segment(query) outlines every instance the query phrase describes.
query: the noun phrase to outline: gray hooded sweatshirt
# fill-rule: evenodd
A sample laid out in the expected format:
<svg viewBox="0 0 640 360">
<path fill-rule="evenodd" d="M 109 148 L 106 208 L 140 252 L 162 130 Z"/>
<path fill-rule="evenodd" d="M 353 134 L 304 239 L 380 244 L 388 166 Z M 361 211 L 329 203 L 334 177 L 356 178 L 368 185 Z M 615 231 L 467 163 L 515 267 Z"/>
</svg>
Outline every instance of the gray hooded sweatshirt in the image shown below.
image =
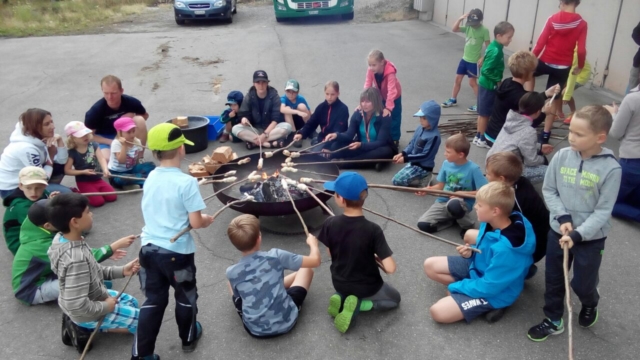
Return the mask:
<svg viewBox="0 0 640 360">
<path fill-rule="evenodd" d="M 506 121 L 495 142 L 487 154 L 487 158 L 493 154 L 504 151 L 509 151 L 513 152 L 521 158 L 525 166 L 529 167 L 543 165 L 545 161 L 544 156 L 539 154 L 541 145 L 537 141 L 537 136 L 536 131 L 532 126 L 532 120 L 529 116 L 522 115 L 512 110 L 510 110 L 507 116 Z"/>
<path fill-rule="evenodd" d="M 623 99 L 618 112 L 614 117 L 612 128 L 610 130 L 609 135 L 616 139 L 621 140 L 619 151 L 620 158 L 627 159 L 636 159 L 640 158 L 640 90 L 629 94 Z"/>
<path fill-rule="evenodd" d="M 99 265 L 95 259 L 91 250 L 84 240 L 78 241 L 66 241 L 59 232 L 53 240 L 52 244 L 47 253 L 51 262 L 51 269 L 58 276 L 60 291 L 58 303 L 63 312 L 69 316 L 75 323 L 95 321 L 110 312 L 105 301 L 109 295 L 103 283 L 104 279 L 124 278 L 123 271 L 124 267 L 120 266 L 107 267 Z"/>
<path fill-rule="evenodd" d="M 568 148 L 563 148 L 556 153 L 549 165 L 542 189 L 545 201 L 550 211 L 550 225 L 555 232 L 560 233 L 560 225 L 568 222 L 572 223 L 574 231 L 569 234 L 575 243 L 591 240 L 606 238 L 611 227 L 610 219 L 613 207 L 617 199 L 621 178 L 621 168 L 610 149 L 604 148 L 599 154 L 583 161 L 579 152 Z"/>
</svg>

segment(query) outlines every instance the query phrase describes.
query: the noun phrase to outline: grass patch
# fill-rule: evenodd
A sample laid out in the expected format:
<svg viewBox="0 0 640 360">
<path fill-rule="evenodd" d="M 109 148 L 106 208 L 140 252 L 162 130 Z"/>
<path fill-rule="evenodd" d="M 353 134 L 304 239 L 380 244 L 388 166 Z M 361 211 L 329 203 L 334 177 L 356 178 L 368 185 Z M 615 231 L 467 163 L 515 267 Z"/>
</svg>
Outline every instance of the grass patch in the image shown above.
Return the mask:
<svg viewBox="0 0 640 360">
<path fill-rule="evenodd" d="M 67 34 L 80 31 L 89 28 L 119 21 L 128 16 L 140 13 L 147 7 L 156 4 L 158 0 L 7 0 L 0 0 L 0 36 L 9 36 L 16 37 Z"/>
</svg>

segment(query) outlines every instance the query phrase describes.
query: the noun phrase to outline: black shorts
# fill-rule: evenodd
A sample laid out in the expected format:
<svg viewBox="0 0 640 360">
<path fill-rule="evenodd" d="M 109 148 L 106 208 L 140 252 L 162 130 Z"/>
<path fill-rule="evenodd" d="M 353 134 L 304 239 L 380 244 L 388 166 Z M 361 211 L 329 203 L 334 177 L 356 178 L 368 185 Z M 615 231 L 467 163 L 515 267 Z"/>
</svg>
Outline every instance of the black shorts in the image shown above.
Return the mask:
<svg viewBox="0 0 640 360">
<path fill-rule="evenodd" d="M 559 84 L 561 88 L 561 92 L 565 88 L 571 71 L 570 67 L 563 69 L 558 69 L 550 66 L 542 61 L 539 60 L 536 69 L 534 73 L 534 77 L 538 77 L 544 75 L 548 75 L 547 86 L 546 84 L 545 90 Z"/>
</svg>

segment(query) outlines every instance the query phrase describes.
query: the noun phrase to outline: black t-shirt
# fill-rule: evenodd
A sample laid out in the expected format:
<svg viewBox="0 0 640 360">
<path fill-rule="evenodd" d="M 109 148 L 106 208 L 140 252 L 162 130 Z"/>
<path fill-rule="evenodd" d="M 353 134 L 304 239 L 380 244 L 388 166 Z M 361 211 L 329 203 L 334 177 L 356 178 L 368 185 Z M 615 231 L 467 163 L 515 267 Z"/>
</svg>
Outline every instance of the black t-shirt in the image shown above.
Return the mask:
<svg viewBox="0 0 640 360">
<path fill-rule="evenodd" d="M 264 115 L 265 111 L 265 107 L 266 97 L 264 98 L 260 98 L 258 95 L 257 97 L 259 114 L 262 116 Z"/>
<path fill-rule="evenodd" d="M 520 220 L 520 216 L 511 216 L 511 224 L 501 230 L 500 234 L 508 239 L 514 248 L 518 248 L 524 244 L 526 235 L 526 231 L 524 225 Z M 486 228 L 486 232 L 493 231 L 492 226 L 487 223 Z"/>
<path fill-rule="evenodd" d="M 85 116 L 85 124 L 87 128 L 94 130 L 97 135 L 116 135 L 116 131 L 113 125 L 114 122 L 123 115 L 129 113 L 134 113 L 137 115 L 142 115 L 146 113 L 146 110 L 139 100 L 133 97 L 123 94 L 120 107 L 117 109 L 110 108 L 104 98 L 97 101 L 87 112 Z"/>
<path fill-rule="evenodd" d="M 88 146 L 87 151 L 83 154 L 79 152 L 75 149 L 68 149 L 68 156 L 73 159 L 73 166 L 75 170 L 96 170 L 99 164 L 97 158 L 96 153 L 98 146 L 96 142 L 91 141 Z M 101 175 L 76 175 L 76 182 L 92 182 L 97 181 L 101 179 Z"/>
<path fill-rule="evenodd" d="M 375 253 L 382 261 L 393 254 L 387 243 L 382 229 L 376 224 L 367 220 L 364 216 L 352 217 L 341 215 L 328 218 L 323 224 L 318 237 L 319 241 L 326 245 L 331 253 L 332 263 L 330 269 L 335 290 L 344 296 L 354 295 L 360 298 L 370 297 L 381 289 L 383 282 L 374 255 Z"/>
</svg>

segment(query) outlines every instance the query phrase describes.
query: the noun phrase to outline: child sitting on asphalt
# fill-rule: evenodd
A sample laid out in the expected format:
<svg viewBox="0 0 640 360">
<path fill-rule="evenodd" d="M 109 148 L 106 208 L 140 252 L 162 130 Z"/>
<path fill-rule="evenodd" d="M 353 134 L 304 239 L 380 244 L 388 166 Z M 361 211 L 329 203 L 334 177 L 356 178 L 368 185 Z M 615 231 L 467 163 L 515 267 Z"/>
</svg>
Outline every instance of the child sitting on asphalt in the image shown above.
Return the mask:
<svg viewBox="0 0 640 360">
<path fill-rule="evenodd" d="M 564 311 L 565 283 L 563 268 L 563 245 L 569 248 L 569 266 L 573 265 L 573 276 L 571 286 L 583 306 L 579 314 L 578 322 L 581 327 L 588 328 L 596 324 L 599 315 L 597 307 L 600 299 L 598 290 L 599 272 L 605 246 L 605 241 L 611 228 L 611 215 L 620 187 L 622 170 L 611 150 L 603 147 L 613 122 L 611 114 L 603 106 L 587 106 L 575 113 L 570 125 L 569 140 L 570 148 L 564 148 L 557 152 L 550 162 L 545 178 L 542 190 L 545 201 L 550 211 L 550 227 L 546 256 L 544 307 L 545 318 L 541 323 L 530 328 L 527 334 L 530 340 L 538 342 L 546 340 L 550 335 L 560 335 L 564 330 L 563 315 Z"/>
<path fill-rule="evenodd" d="M 519 112 L 511 111 L 507 114 L 507 119 L 494 144 L 487 153 L 488 157 L 498 152 L 507 151 L 513 152 L 521 158 L 524 164 L 523 176 L 528 179 L 533 183 L 539 183 L 543 181 L 548 165 L 548 159 L 544 156 L 551 153 L 554 149 L 552 145 L 539 143 L 536 129 L 532 127 L 532 121 L 539 116 L 545 104 L 545 96 L 534 92 L 526 93 L 520 100 L 519 105 Z"/>
<path fill-rule="evenodd" d="M 48 200 L 43 199 L 36 202 L 30 207 L 27 217 L 21 226 L 20 237 L 20 246 L 14 258 L 12 269 L 12 284 L 15 297 L 26 305 L 35 305 L 57 300 L 59 295 L 59 282 L 57 277 L 52 271 L 47 252 L 57 231 L 46 218 L 46 211 L 45 207 Z M 98 263 L 108 259 L 119 260 L 126 256 L 126 251 L 121 249 L 129 247 L 136 238 L 132 235 L 116 241 L 110 245 L 90 250 Z"/>
<path fill-rule="evenodd" d="M 424 271 L 429 278 L 447 286 L 450 295 L 441 299 L 430 308 L 431 317 L 438 323 L 453 323 L 464 319 L 468 323 L 479 316 L 487 313 L 487 321 L 496 322 L 502 315 L 498 310 L 508 307 L 514 303 L 524 288 L 524 280 L 532 261 L 532 256 L 535 246 L 535 238 L 531 224 L 520 212 L 512 212 L 515 200 L 514 189 L 503 182 L 492 182 L 478 189 L 475 208 L 478 220 L 481 224 L 479 230 L 468 230 L 464 237 L 465 244 L 457 247 L 460 256 L 443 256 L 427 258 L 424 263 Z M 479 249 L 481 253 L 472 252 L 471 247 Z M 490 316 L 491 312 L 499 316 Z"/>
<path fill-rule="evenodd" d="M 220 116 L 220 122 L 225 125 L 223 132 L 219 140 L 220 143 L 224 143 L 230 140 L 231 136 L 232 127 L 240 123 L 240 118 L 238 117 L 238 113 L 239 109 L 243 102 L 244 96 L 240 91 L 235 90 L 230 92 L 227 96 L 227 101 L 224 105 L 228 106 L 222 113 Z M 240 142 L 242 141 L 234 137 L 233 140 L 235 142 Z"/>
<path fill-rule="evenodd" d="M 102 176 L 96 174 L 96 168 L 101 169 L 105 177 L 109 177 L 109 172 L 106 159 L 104 159 L 102 152 L 98 150 L 99 146 L 96 142 L 92 141 L 92 131 L 85 126 L 84 123 L 77 121 L 69 122 L 65 127 L 65 132 L 67 136 L 68 159 L 65 165 L 65 174 L 71 176 L 75 176 L 76 182 L 78 189 L 81 193 L 87 193 L 96 192 L 101 193 L 114 191 L 113 187 L 108 183 L 102 179 Z M 94 207 L 99 207 L 105 204 L 105 202 L 113 202 L 117 200 L 117 195 L 105 195 L 103 196 L 92 196 L 88 197 L 90 205 Z"/>
<path fill-rule="evenodd" d="M 28 166 L 21 169 L 19 173 L 19 186 L 10 195 L 3 199 L 3 204 L 6 208 L 3 220 L 3 233 L 7 246 L 11 253 L 15 256 L 20 246 L 20 228 L 27 216 L 29 209 L 33 203 L 41 199 L 46 199 L 51 196 L 52 197 L 58 194 L 58 192 L 49 193 L 45 188 L 48 186 L 47 175 L 44 169 L 40 167 Z"/>
<path fill-rule="evenodd" d="M 139 309 L 137 299 L 125 293 L 116 301 L 117 292 L 106 288 L 102 281 L 130 276 L 138 272 L 140 266 L 137 258 L 124 266 L 102 266 L 97 263 L 91 250 L 83 238 L 82 232 L 90 230 L 93 224 L 92 216 L 87 198 L 77 193 L 59 194 L 46 204 L 47 221 L 56 229 L 60 231 L 54 239 L 47 253 L 51 263 L 51 268 L 59 279 L 59 293 L 58 304 L 63 312 L 63 323 L 62 340 L 65 345 L 74 345 L 79 352 L 83 351 L 89 336 L 89 332 L 95 329 L 100 319 L 104 317 L 100 331 L 124 333 L 136 333 Z"/>
<path fill-rule="evenodd" d="M 155 167 L 154 162 L 143 162 L 143 157 L 144 150 L 140 141 L 135 136 L 136 127 L 135 122 L 130 118 L 124 117 L 114 121 L 114 127 L 117 131 L 117 135 L 111 144 L 111 153 L 108 165 L 108 169 L 111 175 L 110 182 L 113 186 L 137 188 L 144 186 L 145 179 Z M 134 180 L 121 178 L 117 176 L 119 175 L 136 178 L 143 178 L 140 180 Z"/>
<path fill-rule="evenodd" d="M 474 195 L 478 189 L 488 183 L 478 165 L 467 159 L 470 148 L 470 143 L 463 134 L 459 133 L 449 137 L 445 142 L 445 160 L 437 177 L 438 184 L 426 187 L 428 189 L 455 192 L 461 195 Z M 433 205 L 419 218 L 417 226 L 424 232 L 433 233 L 440 231 L 453 225 L 454 221 L 458 223 L 462 229 L 461 234 L 475 225 L 470 213 L 474 205 L 474 199 L 469 199 L 438 197 Z M 427 195 L 423 191 L 415 194 L 422 196 Z"/>
<path fill-rule="evenodd" d="M 403 152 L 394 156 L 394 163 L 399 164 L 408 164 L 394 176 L 392 181 L 394 186 L 410 186 L 425 187 L 429 185 L 430 176 L 435 165 L 435 158 L 441 142 L 441 137 L 438 128 L 441 112 L 440 106 L 434 101 L 430 100 L 422 104 L 419 111 L 413 115 L 420 118 L 420 123 L 415 132 L 411 141 Z"/>
<path fill-rule="evenodd" d="M 227 233 L 231 242 L 244 256 L 237 263 L 227 268 L 226 273 L 235 308 L 243 323 L 246 331 L 253 337 L 262 338 L 274 337 L 291 331 L 297 322 L 298 316 L 314 275 L 313 269 L 321 265 L 321 259 L 317 238 L 311 234 L 306 238 L 310 249 L 309 256 L 298 255 L 277 248 L 266 252 L 260 250 L 262 242 L 260 222 L 255 216 L 245 214 L 234 218 L 228 226 Z M 292 270 L 296 272 L 284 276 L 284 270 Z"/>
<path fill-rule="evenodd" d="M 396 272 L 396 264 L 381 227 L 363 217 L 363 205 L 368 193 L 368 186 L 365 178 L 354 172 L 344 172 L 334 181 L 324 183 L 325 189 L 336 192 L 334 198 L 338 206 L 344 210 L 344 214 L 328 218 L 324 223 L 317 238 L 327 246 L 332 260 L 330 269 L 336 294 L 330 296 L 328 312 L 334 318 L 334 326 L 342 333 L 346 332 L 360 312 L 375 310 L 380 311 L 393 309 L 399 306 L 401 297 L 398 291 L 382 279 L 378 266 L 387 274 Z"/>
<path fill-rule="evenodd" d="M 371 87 L 377 88 L 380 92 L 384 106 L 381 116 L 386 117 L 390 117 L 391 121 L 390 134 L 395 145 L 397 148 L 401 133 L 402 109 L 402 100 L 401 102 L 402 90 L 401 85 L 397 77 L 397 67 L 390 61 L 385 59 L 384 54 L 379 50 L 372 50 L 367 57 L 368 65 L 364 87 L 365 90 Z"/>
<path fill-rule="evenodd" d="M 305 125 L 311 116 L 310 108 L 305 98 L 301 94 L 299 96 L 300 86 L 297 80 L 291 79 L 287 81 L 285 88 L 285 95 L 280 96 L 281 102 L 280 111 L 286 123 L 290 124 L 295 131 L 301 130 Z M 294 147 L 300 148 L 302 144 L 300 140 L 294 142 Z M 316 129 L 312 129 L 313 132 Z"/>
<path fill-rule="evenodd" d="M 302 129 L 298 130 L 294 137 L 294 141 L 299 141 L 308 137 L 312 138 L 311 145 L 315 145 L 325 140 L 326 136 L 331 133 L 340 133 L 344 132 L 348 129 L 349 117 L 349 111 L 347 106 L 339 99 L 340 93 L 340 87 L 337 81 L 329 81 L 324 86 L 325 101 L 318 105 L 313 113 Z M 332 144 L 328 142 L 321 147 L 316 148 L 316 152 L 320 149 L 329 149 Z M 315 130 L 319 126 L 321 130 L 315 137 Z"/>
<path fill-rule="evenodd" d="M 513 210 L 521 213 L 532 225 L 536 241 L 536 246 L 533 256 L 533 262 L 527 275 L 526 279 L 533 277 L 537 271 L 536 263 L 545 257 L 547 244 L 546 240 L 550 228 L 549 221 L 549 212 L 542 198 L 528 179 L 522 176 L 523 166 L 521 159 L 512 152 L 507 151 L 496 153 L 488 157 L 486 161 L 486 177 L 489 182 L 500 181 L 514 188 L 515 192 L 515 204 Z"/>
</svg>

